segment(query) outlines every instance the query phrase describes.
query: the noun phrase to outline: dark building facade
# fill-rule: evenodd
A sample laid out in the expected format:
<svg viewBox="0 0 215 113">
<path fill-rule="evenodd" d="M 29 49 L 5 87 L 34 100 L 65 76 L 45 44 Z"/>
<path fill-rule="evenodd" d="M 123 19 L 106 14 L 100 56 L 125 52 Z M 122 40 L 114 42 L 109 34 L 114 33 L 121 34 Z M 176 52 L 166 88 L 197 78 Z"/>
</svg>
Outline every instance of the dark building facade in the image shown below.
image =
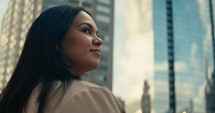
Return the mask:
<svg viewBox="0 0 215 113">
<path fill-rule="evenodd" d="M 214 67 L 213 72 L 210 77 L 212 78 L 210 79 L 209 80 L 208 71 L 208 63 L 206 60 L 206 75 L 207 81 L 205 90 L 206 108 L 206 112 L 209 113 L 214 113 L 215 111 L 215 69 Z M 213 53 L 213 64 L 215 68 L 215 36 L 214 32 L 215 34 L 214 27 L 214 10 L 213 8 L 214 4 L 212 0 L 209 0 L 209 10 L 210 18 L 211 34 L 212 41 Z"/>
<path fill-rule="evenodd" d="M 206 104 L 206 113 L 214 113 L 215 111 L 215 83 L 214 85 L 215 81 L 215 76 L 213 72 L 212 79 L 207 81 L 207 83 L 205 91 L 205 96 L 206 102 L 205 100 Z"/>
<path fill-rule="evenodd" d="M 174 47 L 174 31 L 173 27 L 174 29 L 173 22 L 173 9 L 172 0 L 166 0 L 166 10 L 167 26 L 167 40 L 168 56 L 168 71 L 169 87 L 169 111 L 170 113 L 174 113 L 176 112 L 176 108 L 175 93 L 175 76 L 174 59 L 174 52 L 175 54 Z"/>
</svg>

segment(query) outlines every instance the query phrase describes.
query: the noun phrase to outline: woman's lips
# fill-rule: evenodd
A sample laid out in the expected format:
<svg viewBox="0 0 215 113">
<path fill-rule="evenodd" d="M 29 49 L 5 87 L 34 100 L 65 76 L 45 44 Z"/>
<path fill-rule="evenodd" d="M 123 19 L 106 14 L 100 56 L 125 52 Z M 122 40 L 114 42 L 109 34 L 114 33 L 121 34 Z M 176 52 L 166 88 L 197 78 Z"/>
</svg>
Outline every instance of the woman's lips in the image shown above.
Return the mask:
<svg viewBox="0 0 215 113">
<path fill-rule="evenodd" d="M 90 49 L 90 53 L 91 52 L 101 55 L 101 50 L 99 49 Z"/>
</svg>

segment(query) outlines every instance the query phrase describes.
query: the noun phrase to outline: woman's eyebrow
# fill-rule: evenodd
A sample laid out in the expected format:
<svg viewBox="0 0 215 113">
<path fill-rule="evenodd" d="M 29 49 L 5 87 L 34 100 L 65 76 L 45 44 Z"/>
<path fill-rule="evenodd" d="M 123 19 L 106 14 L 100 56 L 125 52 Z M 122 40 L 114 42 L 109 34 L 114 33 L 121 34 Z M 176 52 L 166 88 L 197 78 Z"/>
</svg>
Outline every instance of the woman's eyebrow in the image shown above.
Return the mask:
<svg viewBox="0 0 215 113">
<path fill-rule="evenodd" d="M 78 25 L 79 26 L 84 25 L 84 24 L 90 27 L 91 28 L 93 28 L 93 25 L 92 24 L 87 22 L 84 22 Z"/>
<path fill-rule="evenodd" d="M 93 26 L 92 24 L 87 22 L 84 22 L 80 24 L 77 26 L 86 25 L 89 27 L 91 28 L 89 29 L 96 29 L 94 30 L 98 32 L 98 28 Z"/>
</svg>

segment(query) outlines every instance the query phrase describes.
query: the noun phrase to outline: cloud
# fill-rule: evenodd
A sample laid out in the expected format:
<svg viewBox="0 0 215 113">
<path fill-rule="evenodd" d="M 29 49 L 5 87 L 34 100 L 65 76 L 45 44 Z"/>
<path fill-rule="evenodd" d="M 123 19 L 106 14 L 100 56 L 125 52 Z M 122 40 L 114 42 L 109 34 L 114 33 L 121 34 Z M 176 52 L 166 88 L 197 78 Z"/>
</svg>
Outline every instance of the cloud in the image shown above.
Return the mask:
<svg viewBox="0 0 215 113">
<path fill-rule="evenodd" d="M 213 51 L 212 43 L 211 28 L 210 16 L 208 15 L 210 14 L 208 6 L 208 1 L 206 0 L 198 0 L 199 7 L 199 11 L 201 16 L 201 19 L 205 28 L 206 32 L 204 38 L 204 50 L 207 57 L 206 59 L 207 59 L 209 74 L 210 75 L 211 75 L 213 68 L 212 69 L 213 65 L 213 62 L 211 62 L 213 59 L 213 55 L 212 51 Z M 215 2 L 211 2 L 213 3 L 213 6 L 215 6 Z M 209 76 L 210 79 L 211 76 Z"/>
<path fill-rule="evenodd" d="M 197 63 L 198 63 L 198 59 L 196 59 L 197 47 L 196 43 L 192 43 L 191 50 L 191 61 L 193 66 L 198 66 Z"/>
<path fill-rule="evenodd" d="M 175 83 L 175 86 L 177 90 L 176 91 L 178 98 L 182 98 L 180 97 L 186 98 L 184 97 L 189 98 L 186 100 L 189 100 L 193 95 L 192 90 L 194 86 L 193 86 L 191 82 L 185 81 L 181 81 L 177 80 Z"/>
<path fill-rule="evenodd" d="M 206 111 L 203 111 L 205 106 L 205 97 L 204 93 L 205 83 L 201 84 L 202 85 L 198 84 L 197 84 L 193 82 L 185 81 L 180 81 L 176 82 L 176 94 L 178 101 L 177 99 L 177 104 L 179 107 L 179 109 L 183 109 L 185 107 L 189 107 L 190 105 L 189 101 L 192 100 L 193 102 L 193 104 L 194 110 L 202 113 Z"/>
<path fill-rule="evenodd" d="M 210 27 L 209 17 L 209 13 L 205 13 L 205 12 L 209 12 L 208 3 L 208 1 L 202 0 L 198 0 L 199 10 L 201 17 L 201 18 L 205 25 L 209 25 Z"/>
<path fill-rule="evenodd" d="M 206 12 L 209 12 L 208 3 L 208 1 L 204 0 L 198 0 L 199 10 L 201 18 L 201 19 L 206 30 L 206 32 L 204 42 L 204 51 L 208 53 L 210 53 L 212 50 L 211 41 L 212 43 L 211 36 L 211 26 L 209 13 Z"/>
<path fill-rule="evenodd" d="M 177 61 L 175 63 L 175 71 L 177 72 L 184 71 L 182 72 L 186 71 L 187 67 L 186 63 L 185 62 Z"/>
<path fill-rule="evenodd" d="M 167 62 L 163 62 L 159 64 L 155 64 L 155 71 L 157 72 L 161 72 L 161 71 L 165 72 L 168 71 L 168 63 Z"/>
<path fill-rule="evenodd" d="M 161 62 L 163 63 L 155 64 L 155 71 L 159 72 L 163 72 L 161 71 L 166 72 L 168 71 L 168 62 Z M 185 62 L 179 61 L 175 61 L 174 66 L 175 64 L 175 70 L 176 72 L 185 71 L 187 68 L 187 66 Z"/>
<path fill-rule="evenodd" d="M 199 88 L 198 93 L 199 94 L 195 97 L 194 98 L 193 102 L 194 104 L 194 110 L 200 112 L 206 112 L 202 110 L 205 110 L 205 90 L 206 82 L 204 82 L 204 84 L 203 82 Z"/>
</svg>

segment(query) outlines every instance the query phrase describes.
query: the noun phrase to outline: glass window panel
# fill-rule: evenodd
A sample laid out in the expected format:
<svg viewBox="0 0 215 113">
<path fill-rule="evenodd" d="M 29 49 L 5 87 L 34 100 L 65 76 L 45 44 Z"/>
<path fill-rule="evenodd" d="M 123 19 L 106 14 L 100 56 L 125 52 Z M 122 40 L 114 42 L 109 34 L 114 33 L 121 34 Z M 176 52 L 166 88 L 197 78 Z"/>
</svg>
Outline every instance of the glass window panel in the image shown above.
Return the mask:
<svg viewBox="0 0 215 113">
<path fill-rule="evenodd" d="M 108 14 L 110 13 L 110 8 L 105 6 L 99 5 L 97 5 L 97 11 Z"/>
<path fill-rule="evenodd" d="M 96 19 L 99 21 L 107 23 L 110 23 L 110 18 L 108 16 L 99 14 L 97 16 L 96 14 Z"/>
<path fill-rule="evenodd" d="M 96 0 L 101 3 L 108 4 L 108 6 L 111 2 L 111 0 Z"/>
</svg>

